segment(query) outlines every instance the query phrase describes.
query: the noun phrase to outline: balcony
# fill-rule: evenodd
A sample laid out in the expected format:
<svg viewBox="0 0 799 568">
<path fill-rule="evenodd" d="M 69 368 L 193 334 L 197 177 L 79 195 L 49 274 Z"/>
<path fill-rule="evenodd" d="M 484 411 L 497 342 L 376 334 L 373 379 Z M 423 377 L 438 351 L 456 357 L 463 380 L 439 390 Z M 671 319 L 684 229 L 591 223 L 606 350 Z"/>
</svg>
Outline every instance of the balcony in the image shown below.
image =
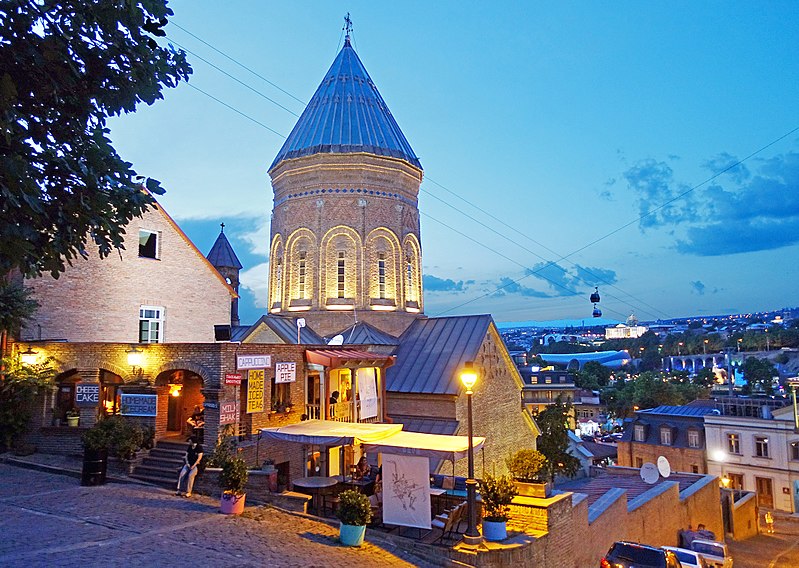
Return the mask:
<svg viewBox="0 0 799 568">
<path fill-rule="evenodd" d="M 356 401 L 339 402 L 339 403 L 326 405 L 328 413 L 326 418 L 323 414 L 321 405 L 315 404 L 305 404 L 305 412 L 309 419 L 338 421 L 339 422 L 378 423 L 382 422 L 382 401 L 378 398 L 378 412 L 377 416 L 366 418 L 359 417 L 360 403 Z"/>
</svg>

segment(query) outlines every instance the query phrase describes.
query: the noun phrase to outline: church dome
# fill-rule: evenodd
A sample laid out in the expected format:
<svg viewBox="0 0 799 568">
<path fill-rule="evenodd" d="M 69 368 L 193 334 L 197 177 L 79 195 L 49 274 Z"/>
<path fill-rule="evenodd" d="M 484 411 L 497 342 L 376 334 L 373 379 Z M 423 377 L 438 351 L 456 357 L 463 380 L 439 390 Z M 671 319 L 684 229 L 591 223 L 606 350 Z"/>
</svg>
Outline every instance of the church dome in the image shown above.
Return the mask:
<svg viewBox="0 0 799 568">
<path fill-rule="evenodd" d="M 347 34 L 344 45 L 271 165 L 270 172 L 282 161 L 321 153 L 367 153 L 401 159 L 422 170 L 421 164 L 353 48 Z"/>
</svg>

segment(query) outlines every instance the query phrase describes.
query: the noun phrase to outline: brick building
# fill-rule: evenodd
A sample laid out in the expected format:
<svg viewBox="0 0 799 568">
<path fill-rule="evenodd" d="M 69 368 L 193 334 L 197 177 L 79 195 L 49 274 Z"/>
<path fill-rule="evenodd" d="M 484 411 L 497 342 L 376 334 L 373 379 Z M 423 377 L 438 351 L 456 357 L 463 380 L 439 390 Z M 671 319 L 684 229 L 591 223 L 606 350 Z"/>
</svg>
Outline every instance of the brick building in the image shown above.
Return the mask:
<svg viewBox="0 0 799 568">
<path fill-rule="evenodd" d="M 713 401 L 696 401 L 696 404 L 681 406 L 660 406 L 652 409 L 636 411 L 634 418 L 627 424 L 618 445 L 618 465 L 639 468 L 645 463 L 656 463 L 659 456 L 667 457 L 673 472 L 708 473 L 704 421 L 704 417 L 716 412 Z"/>
</svg>

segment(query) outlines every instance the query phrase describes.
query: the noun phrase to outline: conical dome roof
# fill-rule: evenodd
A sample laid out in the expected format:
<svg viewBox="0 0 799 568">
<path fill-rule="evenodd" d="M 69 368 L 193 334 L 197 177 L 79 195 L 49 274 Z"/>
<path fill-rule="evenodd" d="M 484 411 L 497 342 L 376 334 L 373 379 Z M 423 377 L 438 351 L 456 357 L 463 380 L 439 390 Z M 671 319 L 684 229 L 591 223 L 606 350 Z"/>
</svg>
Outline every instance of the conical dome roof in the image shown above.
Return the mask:
<svg viewBox="0 0 799 568">
<path fill-rule="evenodd" d="M 270 171 L 284 160 L 320 153 L 353 153 L 362 152 L 402 159 L 421 170 L 421 164 L 353 48 L 347 35 L 344 45 L 270 167 Z"/>
<path fill-rule="evenodd" d="M 226 268 L 241 269 L 242 265 L 236 255 L 224 233 L 224 224 L 222 224 L 222 229 L 217 239 L 206 257 L 209 262 L 216 268 Z"/>
</svg>

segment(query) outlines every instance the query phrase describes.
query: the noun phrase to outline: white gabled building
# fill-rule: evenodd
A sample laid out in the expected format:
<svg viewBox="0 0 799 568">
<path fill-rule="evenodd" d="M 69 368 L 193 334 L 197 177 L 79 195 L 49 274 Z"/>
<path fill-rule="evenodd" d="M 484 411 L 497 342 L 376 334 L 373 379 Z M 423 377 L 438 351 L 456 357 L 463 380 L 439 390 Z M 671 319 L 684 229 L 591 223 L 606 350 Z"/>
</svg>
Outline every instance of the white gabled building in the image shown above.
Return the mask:
<svg viewBox="0 0 799 568">
<path fill-rule="evenodd" d="M 719 415 L 706 415 L 704 419 L 708 461 L 708 473 L 717 475 L 723 480 L 728 480 L 731 488 L 757 492 L 759 506 L 794 513 L 799 512 L 799 432 L 795 427 L 794 408 L 790 405 L 770 412 L 762 412 L 766 417 Z"/>
</svg>

